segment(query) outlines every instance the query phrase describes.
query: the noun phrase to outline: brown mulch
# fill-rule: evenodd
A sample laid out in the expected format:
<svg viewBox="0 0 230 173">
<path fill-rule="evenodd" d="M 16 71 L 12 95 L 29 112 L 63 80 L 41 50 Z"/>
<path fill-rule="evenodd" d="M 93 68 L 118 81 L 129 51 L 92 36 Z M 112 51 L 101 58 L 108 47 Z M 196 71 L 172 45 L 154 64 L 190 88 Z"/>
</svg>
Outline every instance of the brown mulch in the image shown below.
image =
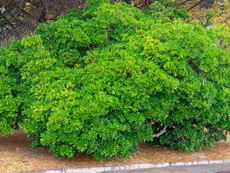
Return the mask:
<svg viewBox="0 0 230 173">
<path fill-rule="evenodd" d="M 230 159 L 230 139 L 226 142 L 221 142 L 217 144 L 214 148 L 210 149 L 204 149 L 194 153 L 186 153 L 171 149 L 167 147 L 149 145 L 149 144 L 140 145 L 139 151 L 133 154 L 129 159 L 119 158 L 110 159 L 110 160 L 102 162 L 98 162 L 90 156 L 83 154 L 76 156 L 73 160 L 63 159 L 55 159 L 52 153 L 48 152 L 43 148 L 36 150 L 30 149 L 30 143 L 27 139 L 25 134 L 21 132 L 17 132 L 17 133 L 7 138 L 0 138 L 0 173 L 12 173 L 44 170 L 66 168 L 87 167 L 102 166 L 119 165 L 139 163 L 171 162 L 188 161 L 209 160 L 213 160 Z"/>
</svg>

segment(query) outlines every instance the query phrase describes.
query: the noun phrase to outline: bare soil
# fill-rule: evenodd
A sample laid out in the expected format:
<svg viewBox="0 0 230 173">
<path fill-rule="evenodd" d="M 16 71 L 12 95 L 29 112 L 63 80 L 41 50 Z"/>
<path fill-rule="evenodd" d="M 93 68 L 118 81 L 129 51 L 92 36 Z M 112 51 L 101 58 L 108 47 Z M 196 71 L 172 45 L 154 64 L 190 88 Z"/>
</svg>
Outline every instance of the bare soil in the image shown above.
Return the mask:
<svg viewBox="0 0 230 173">
<path fill-rule="evenodd" d="M 76 156 L 73 160 L 63 159 L 56 159 L 53 154 L 49 152 L 43 148 L 36 150 L 31 149 L 30 145 L 31 143 L 27 139 L 25 134 L 21 132 L 18 132 L 13 135 L 7 138 L 0 137 L 0 173 L 13 173 L 35 171 L 66 168 L 89 167 L 100 166 L 121 165 L 139 163 L 171 162 L 187 161 L 210 160 L 230 159 L 230 141 L 217 143 L 215 147 L 211 149 L 204 149 L 194 153 L 187 153 L 176 150 L 171 149 L 167 147 L 158 146 L 154 146 L 149 144 L 145 144 L 141 145 L 139 151 L 135 153 L 128 159 L 122 158 L 114 158 L 103 162 L 99 162 L 90 156 L 83 154 Z"/>
</svg>

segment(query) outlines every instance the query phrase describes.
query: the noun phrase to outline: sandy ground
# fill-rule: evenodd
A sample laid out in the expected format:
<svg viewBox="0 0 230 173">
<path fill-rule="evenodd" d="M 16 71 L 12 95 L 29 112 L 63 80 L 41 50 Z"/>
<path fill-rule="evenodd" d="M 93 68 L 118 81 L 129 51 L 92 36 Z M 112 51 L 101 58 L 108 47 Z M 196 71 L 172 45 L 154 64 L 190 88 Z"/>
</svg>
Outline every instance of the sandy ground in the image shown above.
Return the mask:
<svg viewBox="0 0 230 173">
<path fill-rule="evenodd" d="M 13 173 L 44 170 L 65 168 L 88 167 L 99 166 L 120 165 L 138 163 L 170 162 L 186 161 L 203 160 L 209 160 L 230 159 L 230 141 L 218 143 L 215 148 L 202 150 L 198 152 L 192 153 L 186 153 L 164 147 L 148 145 L 147 144 L 141 145 L 139 151 L 133 154 L 131 158 L 127 159 L 121 158 L 116 158 L 103 162 L 98 162 L 91 157 L 83 154 L 76 156 L 73 160 L 63 159 L 55 159 L 52 153 L 48 152 L 43 148 L 36 150 L 30 149 L 30 142 L 26 138 L 25 134 L 21 132 L 17 132 L 16 134 L 7 138 L 0 138 L 0 173 Z"/>
</svg>

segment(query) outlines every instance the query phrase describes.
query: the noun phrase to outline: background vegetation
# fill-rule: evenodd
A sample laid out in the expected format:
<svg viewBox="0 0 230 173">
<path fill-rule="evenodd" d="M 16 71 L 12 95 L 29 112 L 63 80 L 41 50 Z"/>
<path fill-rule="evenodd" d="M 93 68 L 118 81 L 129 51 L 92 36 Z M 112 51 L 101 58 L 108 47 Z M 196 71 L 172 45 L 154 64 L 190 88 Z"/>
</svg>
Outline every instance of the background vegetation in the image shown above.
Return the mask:
<svg viewBox="0 0 230 173">
<path fill-rule="evenodd" d="M 31 33 L 39 24 L 44 22 L 49 23 L 56 20 L 59 16 L 65 14 L 67 10 L 72 9 L 80 9 L 86 7 L 86 0 L 64 0 L 66 1 L 58 0 L 0 0 L 0 40 L 8 40 L 12 38 L 20 38 Z M 195 18 L 205 23 L 208 17 L 208 19 L 215 17 L 216 21 L 221 22 L 226 24 L 228 20 L 229 16 L 227 15 L 230 11 L 229 10 L 229 0 L 161 0 L 160 3 L 167 3 L 167 6 L 174 6 L 186 8 L 189 11 L 191 11 Z M 140 8 L 147 8 L 151 4 L 155 2 L 155 0 L 111 0 L 111 2 L 126 2 Z M 208 13 L 208 16 L 205 15 Z"/>
</svg>

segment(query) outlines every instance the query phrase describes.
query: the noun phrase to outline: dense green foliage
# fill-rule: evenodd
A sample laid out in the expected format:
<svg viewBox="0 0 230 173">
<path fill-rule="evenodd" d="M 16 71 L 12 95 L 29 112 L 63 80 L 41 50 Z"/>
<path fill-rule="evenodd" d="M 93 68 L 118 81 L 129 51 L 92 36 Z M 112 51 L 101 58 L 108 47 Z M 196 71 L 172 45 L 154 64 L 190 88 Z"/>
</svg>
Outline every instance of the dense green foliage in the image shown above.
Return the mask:
<svg viewBox="0 0 230 173">
<path fill-rule="evenodd" d="M 5 57 L 3 53 L 4 52 L 2 48 L 1 50 L 0 59 L 0 135 L 1 135 L 5 136 L 10 134 L 14 131 L 14 127 L 17 117 L 18 106 L 18 102 L 14 95 L 14 91 L 16 90 L 16 81 L 14 77 L 15 76 L 11 76 L 11 72 L 9 71 L 8 66 L 5 60 Z"/>
<path fill-rule="evenodd" d="M 189 151 L 203 147 L 213 145 L 215 141 L 225 139 L 227 133 L 230 129 L 230 87 L 230 53 L 225 47 L 229 40 L 227 32 L 222 28 L 208 29 L 199 24 L 188 24 L 183 20 L 187 16 L 186 12 L 165 7 L 158 3 L 154 3 L 148 10 L 143 11 L 124 3 L 109 4 L 106 0 L 96 3 L 92 0 L 87 8 L 80 11 L 73 11 L 50 25 L 43 24 L 38 27 L 35 34 L 15 42 L 6 50 L 5 57 L 8 64 L 8 68 L 15 77 L 18 86 L 17 97 L 22 98 L 20 106 L 22 122 L 21 126 L 32 140 L 35 147 L 44 146 L 60 157 L 66 156 L 70 158 L 75 154 L 83 152 L 91 154 L 99 159 L 117 156 L 128 156 L 137 149 L 139 143 L 147 141 L 156 141 L 162 144 Z M 0 98 L 6 99 L 12 92 L 4 91 Z M 4 113 L 8 118 L 13 116 Z M 1 80 L 5 78 L 5 71 Z M 4 86 L 11 82 L 4 82 Z"/>
</svg>

